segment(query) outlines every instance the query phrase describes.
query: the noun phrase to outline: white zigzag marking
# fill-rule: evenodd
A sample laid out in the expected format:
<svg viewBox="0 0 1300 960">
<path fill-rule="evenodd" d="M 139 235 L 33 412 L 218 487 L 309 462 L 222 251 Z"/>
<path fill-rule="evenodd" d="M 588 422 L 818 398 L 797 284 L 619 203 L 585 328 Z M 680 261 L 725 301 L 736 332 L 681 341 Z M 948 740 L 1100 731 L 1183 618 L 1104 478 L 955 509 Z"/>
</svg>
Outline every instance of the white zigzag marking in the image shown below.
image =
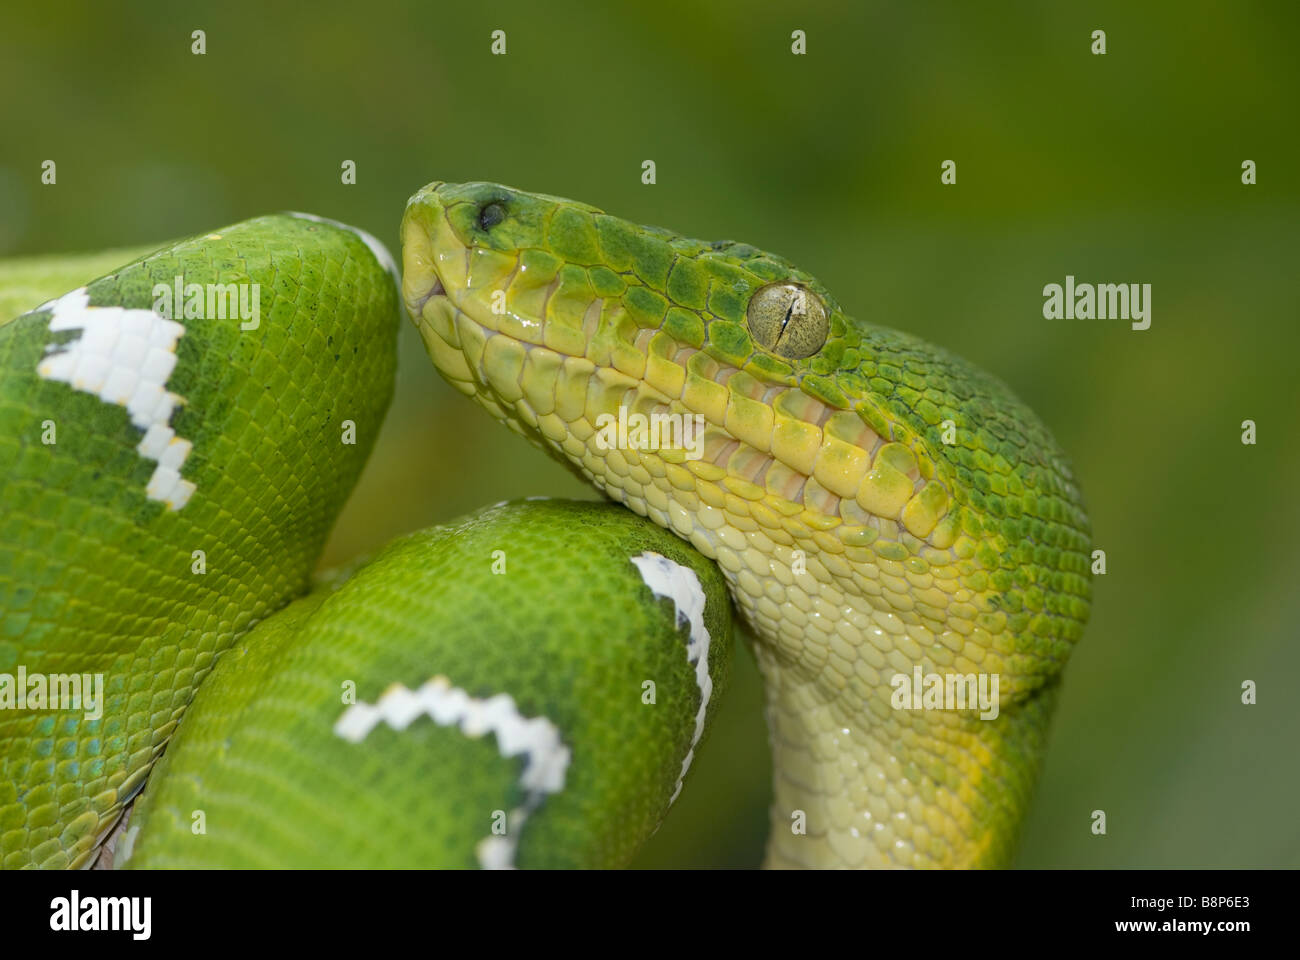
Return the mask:
<svg viewBox="0 0 1300 960">
<path fill-rule="evenodd" d="M 519 833 L 529 814 L 538 807 L 546 795 L 562 791 L 571 754 L 553 723 L 545 717 L 524 718 L 510 695 L 501 694 L 485 699 L 473 698 L 465 690 L 453 686 L 447 678 L 438 675 L 413 692 L 399 683 L 386 690 L 373 705 L 363 701 L 350 705 L 334 724 L 334 733 L 352 743 L 360 742 L 381 722 L 400 732 L 421 716 L 428 715 L 438 726 L 458 726 L 462 733 L 474 739 L 493 732 L 501 755 L 508 757 L 524 755 L 527 759 L 520 782 L 527 792 L 525 804 L 507 814 L 507 835 L 485 837 L 475 848 L 483 869 L 512 869 Z"/>
<path fill-rule="evenodd" d="M 191 441 L 177 437 L 169 422 L 181 398 L 165 388 L 177 362 L 176 344 L 186 329 L 179 323 L 163 318 L 150 309 L 133 309 L 113 306 L 91 307 L 84 286 L 36 309 L 52 311 L 49 331 L 82 330 L 81 338 L 52 348 L 42 358 L 36 371 L 44 379 L 66 383 L 79 391 L 90 393 L 104 401 L 126 407 L 132 423 L 146 432 L 136 448 L 139 454 L 158 463 L 147 485 L 146 497 L 164 502 L 172 510 L 182 509 L 196 489 L 193 483 L 181 477 L 181 468 L 192 448 Z"/>
</svg>

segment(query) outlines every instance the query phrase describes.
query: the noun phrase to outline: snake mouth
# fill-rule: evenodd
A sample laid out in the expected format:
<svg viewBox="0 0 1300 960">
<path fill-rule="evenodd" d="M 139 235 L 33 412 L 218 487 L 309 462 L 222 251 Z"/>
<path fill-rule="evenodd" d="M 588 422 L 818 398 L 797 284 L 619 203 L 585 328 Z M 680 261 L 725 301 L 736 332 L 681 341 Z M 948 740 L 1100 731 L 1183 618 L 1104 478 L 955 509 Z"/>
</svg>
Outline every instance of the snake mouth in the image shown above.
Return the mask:
<svg viewBox="0 0 1300 960">
<path fill-rule="evenodd" d="M 413 317 L 420 317 L 426 304 L 435 297 L 446 297 L 446 291 L 440 279 L 435 272 L 432 279 L 432 283 L 425 293 L 417 295 L 414 300 L 404 295 L 407 307 Z"/>
</svg>

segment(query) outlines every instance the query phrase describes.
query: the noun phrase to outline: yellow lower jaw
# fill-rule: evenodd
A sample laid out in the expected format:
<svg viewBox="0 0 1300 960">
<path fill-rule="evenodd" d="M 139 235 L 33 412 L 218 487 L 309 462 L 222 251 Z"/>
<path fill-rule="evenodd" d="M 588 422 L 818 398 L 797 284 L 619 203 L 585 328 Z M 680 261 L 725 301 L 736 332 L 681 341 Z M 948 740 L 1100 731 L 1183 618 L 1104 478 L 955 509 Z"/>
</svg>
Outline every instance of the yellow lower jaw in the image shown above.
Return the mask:
<svg viewBox="0 0 1300 960">
<path fill-rule="evenodd" d="M 435 297 L 425 304 L 417 326 L 429 356 L 441 374 L 459 390 L 472 397 L 477 390 L 473 375 L 460 344 L 454 317 L 455 310 L 445 297 Z"/>
</svg>

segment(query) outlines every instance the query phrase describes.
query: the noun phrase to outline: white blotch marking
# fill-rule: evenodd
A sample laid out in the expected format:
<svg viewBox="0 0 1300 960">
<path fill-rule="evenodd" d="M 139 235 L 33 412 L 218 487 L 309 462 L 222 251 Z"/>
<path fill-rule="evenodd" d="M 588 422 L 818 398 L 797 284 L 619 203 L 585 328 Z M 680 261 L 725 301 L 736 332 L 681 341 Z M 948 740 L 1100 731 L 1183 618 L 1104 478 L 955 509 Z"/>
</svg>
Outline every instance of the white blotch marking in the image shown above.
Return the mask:
<svg viewBox="0 0 1300 960">
<path fill-rule="evenodd" d="M 512 869 L 520 831 L 528 816 L 535 811 L 546 795 L 562 791 L 572 751 L 563 744 L 558 728 L 546 717 L 524 718 L 510 695 L 498 694 L 486 699 L 475 698 L 438 675 L 413 692 L 400 683 L 389 687 L 373 705 L 363 701 L 350 705 L 334 724 L 333 733 L 352 743 L 360 742 L 381 722 L 400 732 L 421 716 L 428 715 L 438 726 L 458 726 L 463 734 L 474 739 L 493 732 L 501 755 L 508 757 L 525 755 L 527 759 L 520 781 L 527 794 L 524 805 L 507 813 L 507 834 L 486 836 L 475 848 L 483 869 Z"/>
<path fill-rule="evenodd" d="M 370 250 L 379 264 L 395 278 L 400 284 L 400 274 L 395 261 L 387 247 L 379 240 L 371 234 L 359 228 L 331 219 L 308 213 L 290 210 L 289 215 L 297 218 L 331 225 L 351 232 L 358 236 Z"/>
<path fill-rule="evenodd" d="M 703 619 L 706 597 L 695 571 L 655 552 L 648 551 L 630 560 L 638 569 L 644 582 L 656 597 L 666 597 L 674 603 L 677 623 L 689 622 L 690 636 L 687 646 L 687 661 L 695 667 L 696 680 L 701 696 L 691 745 L 683 761 L 675 789 L 669 801 L 669 806 L 677 799 L 703 733 L 713 685 L 709 670 L 709 650 L 711 638 Z"/>
<path fill-rule="evenodd" d="M 38 374 L 44 379 L 67 383 L 77 390 L 95 395 L 105 402 L 126 407 L 133 425 L 145 431 L 136 452 L 158 464 L 146 486 L 147 498 L 164 502 L 172 510 L 182 509 L 193 493 L 196 485 L 181 477 L 181 468 L 192 448 L 191 441 L 177 437 L 170 425 L 171 415 L 183 399 L 165 388 L 177 361 L 177 343 L 186 330 L 180 323 L 163 318 L 150 309 L 133 309 L 114 306 L 90 307 L 87 289 L 82 287 L 37 308 L 52 311 L 49 331 L 82 330 L 82 337 L 64 344 L 51 346 L 38 365 Z"/>
</svg>

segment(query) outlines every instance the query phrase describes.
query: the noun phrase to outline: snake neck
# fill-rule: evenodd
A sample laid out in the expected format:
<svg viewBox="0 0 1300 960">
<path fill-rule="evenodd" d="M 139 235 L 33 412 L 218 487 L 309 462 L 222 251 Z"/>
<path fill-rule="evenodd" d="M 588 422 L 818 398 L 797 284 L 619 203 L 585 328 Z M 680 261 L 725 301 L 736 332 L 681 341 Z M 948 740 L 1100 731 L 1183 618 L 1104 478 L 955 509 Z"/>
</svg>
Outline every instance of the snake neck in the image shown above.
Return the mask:
<svg viewBox="0 0 1300 960">
<path fill-rule="evenodd" d="M 1021 701 L 1003 705 L 996 719 L 982 719 L 972 711 L 900 709 L 893 704 L 895 688 L 876 689 L 864 697 L 850 685 L 835 689 L 780 647 L 759 636 L 752 648 L 764 681 L 767 721 L 773 760 L 771 827 L 764 865 L 768 868 L 1006 867 L 1014 851 L 1018 820 L 1031 799 L 1057 689 L 1053 683 Z"/>
</svg>

